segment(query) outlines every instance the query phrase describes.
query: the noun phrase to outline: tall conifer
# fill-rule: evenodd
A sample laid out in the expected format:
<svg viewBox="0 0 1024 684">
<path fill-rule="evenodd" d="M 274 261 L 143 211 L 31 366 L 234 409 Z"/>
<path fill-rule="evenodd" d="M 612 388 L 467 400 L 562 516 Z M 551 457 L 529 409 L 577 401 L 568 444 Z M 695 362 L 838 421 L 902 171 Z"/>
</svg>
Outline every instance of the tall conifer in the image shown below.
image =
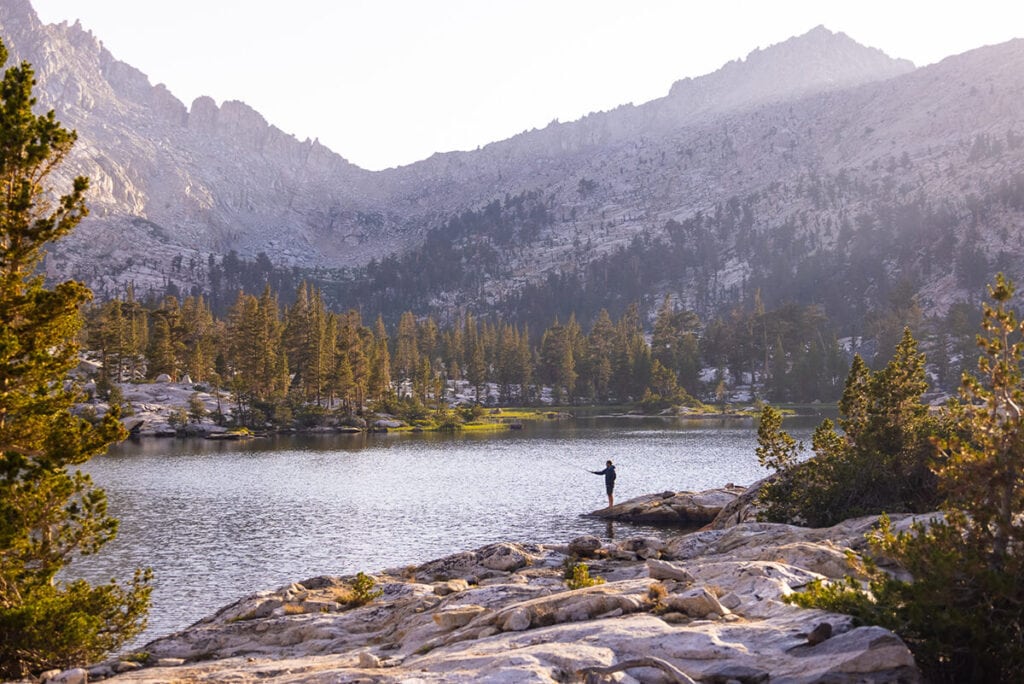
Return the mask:
<svg viewBox="0 0 1024 684">
<path fill-rule="evenodd" d="M 89 182 L 83 177 L 75 178 L 69 193 L 52 200 L 45 182 L 50 172 L 65 159 L 76 136 L 62 127 L 51 112 L 36 116 L 32 111 L 33 70 L 27 63 L 7 69 L 0 85 L 0 678 L 19 677 L 51 667 L 81 664 L 119 646 L 143 629 L 149 594 L 148 572 L 138 571 L 129 588 L 112 583 L 94 588 L 84 581 L 62 582 L 54 578 L 77 554 L 94 552 L 115 535 L 118 521 L 107 515 L 106 497 L 85 474 L 73 469 L 126 435 L 114 409 L 97 426 L 73 415 L 71 409 L 79 395 L 65 384 L 68 372 L 76 365 L 82 305 L 92 296 L 87 288 L 76 282 L 64 282 L 49 290 L 37 272 L 44 245 L 69 233 L 87 212 L 84 197 Z M 7 49 L 0 42 L 0 63 L 6 63 Z"/>
</svg>

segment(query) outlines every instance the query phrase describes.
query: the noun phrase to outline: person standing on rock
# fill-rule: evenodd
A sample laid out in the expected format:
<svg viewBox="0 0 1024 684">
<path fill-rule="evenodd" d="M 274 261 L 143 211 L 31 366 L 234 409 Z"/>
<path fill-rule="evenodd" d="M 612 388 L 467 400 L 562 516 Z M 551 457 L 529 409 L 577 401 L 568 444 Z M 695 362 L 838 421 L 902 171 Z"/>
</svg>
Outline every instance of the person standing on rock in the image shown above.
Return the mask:
<svg viewBox="0 0 1024 684">
<path fill-rule="evenodd" d="M 616 477 L 616 471 L 612 461 L 608 460 L 604 469 L 599 471 L 589 471 L 596 475 L 604 475 L 609 508 L 614 505 L 614 498 L 613 493 Z"/>
</svg>

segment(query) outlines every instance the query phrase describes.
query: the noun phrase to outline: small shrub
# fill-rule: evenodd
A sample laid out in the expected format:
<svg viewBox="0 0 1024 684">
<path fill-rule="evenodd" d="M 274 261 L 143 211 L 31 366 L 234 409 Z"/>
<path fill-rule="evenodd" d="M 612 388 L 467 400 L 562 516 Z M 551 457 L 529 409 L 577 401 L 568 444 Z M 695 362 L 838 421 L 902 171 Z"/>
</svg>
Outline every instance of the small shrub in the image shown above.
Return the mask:
<svg viewBox="0 0 1024 684">
<path fill-rule="evenodd" d="M 567 556 L 562 563 L 562 578 L 565 580 L 572 580 L 574 568 L 580 561 L 577 556 Z"/>
<path fill-rule="evenodd" d="M 664 601 L 668 594 L 668 590 L 662 582 L 657 582 L 650 585 L 648 589 L 647 595 L 652 604 L 652 610 L 657 614 L 667 610 Z"/>
<path fill-rule="evenodd" d="M 181 407 L 178 407 L 171 410 L 171 412 L 167 419 L 168 425 L 174 429 L 180 429 L 187 425 L 189 421 L 189 415 L 185 408 Z"/>
<path fill-rule="evenodd" d="M 49 668 L 66 669 L 82 663 L 94 661 L 115 650 L 141 632 L 145 626 L 145 613 L 149 605 L 151 571 L 137 570 L 132 582 L 123 586 L 112 582 L 94 587 L 81 579 L 70 583 L 46 584 L 30 588 L 20 604 L 0 606 L 0 681 L 20 677 Z"/>
<path fill-rule="evenodd" d="M 446 411 L 438 417 L 437 428 L 438 430 L 447 431 L 457 431 L 463 429 L 463 422 L 461 417 L 455 412 Z"/>
<path fill-rule="evenodd" d="M 130 402 L 126 400 L 123 392 L 119 385 L 112 384 L 109 390 L 107 400 L 109 405 L 119 407 L 122 416 L 130 416 L 135 414 Z"/>
<path fill-rule="evenodd" d="M 201 423 L 203 419 L 208 413 L 205 404 L 201 398 L 199 392 L 194 392 L 189 396 L 188 416 L 192 423 Z"/>
<path fill-rule="evenodd" d="M 719 599 L 726 595 L 727 591 L 718 585 L 713 584 L 709 584 L 704 586 L 712 595 Z M 780 562 L 784 562 L 784 560 Z"/>
<path fill-rule="evenodd" d="M 606 583 L 603 577 L 597 576 L 591 577 L 589 573 L 589 568 L 587 564 L 583 563 L 576 563 L 572 569 L 572 577 L 566 580 L 567 587 L 572 590 L 598 585 Z"/>
<path fill-rule="evenodd" d="M 383 589 L 376 588 L 376 581 L 371 577 L 360 571 L 351 584 L 353 595 L 352 599 L 349 601 L 350 605 L 361 606 L 369 603 L 383 595 Z"/>
<path fill-rule="evenodd" d="M 459 414 L 464 422 L 474 422 L 479 420 L 485 413 L 484 407 L 478 404 L 474 404 L 470 406 L 459 408 Z"/>
<path fill-rule="evenodd" d="M 429 420 L 431 410 L 416 398 L 407 398 L 402 400 L 398 413 L 396 414 L 398 418 L 408 423 L 423 423 Z"/>
</svg>

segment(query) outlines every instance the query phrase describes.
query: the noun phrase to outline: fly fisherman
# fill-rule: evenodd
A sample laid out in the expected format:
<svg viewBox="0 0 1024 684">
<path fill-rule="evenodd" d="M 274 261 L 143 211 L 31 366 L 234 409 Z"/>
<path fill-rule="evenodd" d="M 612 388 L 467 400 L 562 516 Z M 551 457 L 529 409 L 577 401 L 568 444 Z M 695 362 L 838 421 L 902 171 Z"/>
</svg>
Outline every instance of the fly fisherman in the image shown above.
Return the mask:
<svg viewBox="0 0 1024 684">
<path fill-rule="evenodd" d="M 614 505 L 614 498 L 613 493 L 616 477 L 615 467 L 611 460 L 607 460 L 605 469 L 598 471 L 589 471 L 596 475 L 604 475 L 609 508 Z"/>
</svg>

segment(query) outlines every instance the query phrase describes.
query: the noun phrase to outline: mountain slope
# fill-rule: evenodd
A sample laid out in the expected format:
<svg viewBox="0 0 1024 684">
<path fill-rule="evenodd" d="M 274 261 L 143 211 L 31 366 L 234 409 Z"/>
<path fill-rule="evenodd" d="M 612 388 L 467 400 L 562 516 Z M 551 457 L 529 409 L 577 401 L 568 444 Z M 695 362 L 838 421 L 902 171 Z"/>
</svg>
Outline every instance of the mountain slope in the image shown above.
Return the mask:
<svg viewBox="0 0 1024 684">
<path fill-rule="evenodd" d="M 214 262 L 229 251 L 275 264 L 313 268 L 335 288 L 338 307 L 373 300 L 382 308 L 525 307 L 566 298 L 571 291 L 590 305 L 671 295 L 706 316 L 750 297 L 758 288 L 768 300 L 828 301 L 829 314 L 853 321 L 864 316 L 903 280 L 936 310 L 973 293 L 984 274 L 1001 265 L 1020 272 L 1018 184 L 1024 164 L 1024 41 L 973 51 L 919 70 L 822 27 L 728 64 L 711 75 L 676 82 L 664 98 L 530 131 L 475 151 L 440 154 L 406 167 L 373 173 L 358 168 L 315 142 L 295 140 L 242 103 L 199 98 L 188 108 L 136 70 L 116 60 L 94 36 L 75 25 L 41 25 L 27 0 L 12 0 L 0 6 L 0 33 L 16 57 L 30 60 L 38 70 L 42 103 L 81 137 L 66 175 L 85 173 L 93 180 L 92 215 L 73 236 L 50 251 L 49 274 L 82 278 L 106 297 L 132 281 L 139 292 L 212 287 Z M 323 273 L 340 266 L 356 270 L 348 275 Z"/>
<path fill-rule="evenodd" d="M 997 268 L 1021 276 L 1024 189 L 1024 40 L 974 51 L 891 79 L 698 118 L 658 136 L 641 136 L 575 150 L 532 169 L 535 205 L 540 204 L 548 220 L 521 239 L 520 194 L 494 195 L 498 205 L 435 229 L 426 246 L 453 245 L 435 253 L 384 265 L 374 279 L 340 288 L 340 301 L 358 292 L 359 301 L 392 310 L 433 293 L 438 307 L 506 305 L 513 311 L 568 302 L 582 315 L 645 296 L 650 307 L 666 292 L 705 316 L 751 298 L 757 289 L 769 303 L 792 301 L 826 304 L 830 315 L 847 321 L 854 330 L 897 289 L 911 286 L 927 309 L 940 313 L 956 299 L 978 299 L 982 285 Z M 441 259 L 461 265 L 438 291 L 414 279 Z M 390 281 L 412 280 L 405 289 Z M 528 282 L 532 296 L 519 297 Z"/>
<path fill-rule="evenodd" d="M 61 121 L 78 131 L 81 142 L 66 173 L 84 173 L 93 180 L 93 217 L 83 227 L 74 250 L 64 250 L 67 259 L 83 261 L 81 249 L 87 249 L 86 265 L 65 266 L 92 279 L 126 269 L 118 278 L 154 279 L 139 264 L 148 260 L 155 270 L 176 254 L 224 253 L 232 249 L 251 257 L 264 250 L 279 262 L 306 265 L 355 265 L 414 243 L 417 235 L 441 218 L 533 180 L 551 157 L 568 162 L 581 147 L 603 146 L 610 141 L 631 139 L 653 125 L 666 130 L 698 117 L 792 95 L 891 76 L 911 68 L 820 28 L 801 38 L 753 54 L 744 62 L 733 62 L 714 75 L 677 83 L 665 99 L 512 138 L 478 154 L 439 155 L 413 166 L 375 174 L 358 169 L 313 141 L 300 142 L 273 127 L 243 103 L 229 102 L 218 108 L 210 98 L 199 98 L 187 109 L 161 85 L 151 86 L 143 73 L 115 59 L 93 35 L 77 25 L 42 25 L 27 0 L 13 0 L 0 6 L 0 29 L 15 58 L 29 60 L 37 70 L 41 105 L 55 108 Z M 147 254 L 137 253 L 140 242 L 148 247 Z"/>
</svg>

